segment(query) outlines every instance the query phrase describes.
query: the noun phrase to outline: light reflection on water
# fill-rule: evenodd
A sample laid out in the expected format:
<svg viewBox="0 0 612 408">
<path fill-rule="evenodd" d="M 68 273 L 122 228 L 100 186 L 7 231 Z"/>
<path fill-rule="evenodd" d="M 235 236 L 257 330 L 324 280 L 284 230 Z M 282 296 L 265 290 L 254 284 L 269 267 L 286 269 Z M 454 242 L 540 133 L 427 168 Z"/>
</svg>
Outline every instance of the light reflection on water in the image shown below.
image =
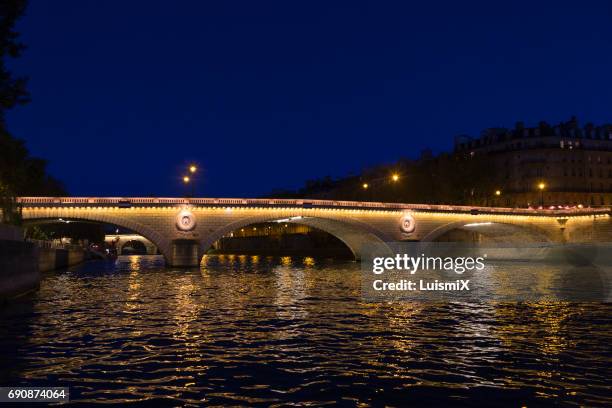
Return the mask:
<svg viewBox="0 0 612 408">
<path fill-rule="evenodd" d="M 96 401 L 116 402 L 139 401 L 172 405 L 281 404 L 303 402 L 318 405 L 328 402 L 350 405 L 366 404 L 403 406 L 418 402 L 431 404 L 536 405 L 564 402 L 586 405 L 611 405 L 610 386 L 611 305 L 546 301 L 519 304 L 469 303 L 408 303 L 370 304 L 362 302 L 359 264 L 309 258 L 230 256 L 207 257 L 200 270 L 177 270 L 164 267 L 161 258 L 141 256 L 121 257 L 117 263 L 95 262 L 64 272 L 46 275 L 38 294 L 1 310 L 1 384 L 70 385 L 72 399 L 86 403 Z"/>
</svg>

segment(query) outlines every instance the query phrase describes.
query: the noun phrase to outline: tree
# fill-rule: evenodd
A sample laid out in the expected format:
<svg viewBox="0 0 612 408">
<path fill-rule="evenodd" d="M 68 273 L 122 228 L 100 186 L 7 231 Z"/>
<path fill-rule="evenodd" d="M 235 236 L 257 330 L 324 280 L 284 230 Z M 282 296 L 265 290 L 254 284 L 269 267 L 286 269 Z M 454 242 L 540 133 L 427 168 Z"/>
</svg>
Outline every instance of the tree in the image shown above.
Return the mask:
<svg viewBox="0 0 612 408">
<path fill-rule="evenodd" d="M 19 224 L 21 219 L 20 211 L 15 198 L 20 195 L 65 195 L 65 191 L 61 183 L 47 174 L 45 160 L 30 156 L 24 142 L 12 136 L 7 128 L 6 119 L 6 112 L 15 107 L 29 102 L 29 95 L 26 88 L 27 79 L 23 77 L 14 77 L 7 67 L 7 59 L 19 57 L 24 48 L 23 44 L 18 41 L 19 34 L 14 31 L 15 22 L 24 14 L 26 6 L 26 0 L 1 0 L 0 5 L 0 207 L 2 214 L 0 221 L 13 224 Z"/>
<path fill-rule="evenodd" d="M 25 46 L 18 41 L 19 34 L 14 31 L 15 22 L 23 15 L 26 7 L 26 0 L 3 0 L 0 4 L 0 130 L 6 132 L 5 112 L 9 109 L 29 101 L 29 95 L 26 89 L 26 78 L 22 77 L 15 78 L 7 69 L 7 58 L 15 58 L 19 57 Z"/>
<path fill-rule="evenodd" d="M 500 185 L 495 169 L 490 168 L 491 164 L 486 155 L 463 155 L 451 153 L 444 153 L 437 156 L 427 156 L 414 160 L 401 160 L 390 165 L 382 165 L 366 170 L 360 175 L 333 180 L 329 178 L 309 180 L 303 188 L 293 192 L 283 192 L 282 197 L 295 197 L 366 201 L 370 200 L 392 202 L 442 204 L 490 205 L 493 192 Z M 392 174 L 399 174 L 400 178 L 396 183 L 390 178 Z M 366 183 L 369 188 L 362 188 Z"/>
<path fill-rule="evenodd" d="M 86 240 L 100 244 L 104 242 L 105 235 L 104 228 L 102 224 L 82 222 L 59 222 L 53 223 L 30 226 L 26 228 L 26 237 L 34 239 L 47 240 L 53 238 L 67 237 L 75 241 Z"/>
</svg>

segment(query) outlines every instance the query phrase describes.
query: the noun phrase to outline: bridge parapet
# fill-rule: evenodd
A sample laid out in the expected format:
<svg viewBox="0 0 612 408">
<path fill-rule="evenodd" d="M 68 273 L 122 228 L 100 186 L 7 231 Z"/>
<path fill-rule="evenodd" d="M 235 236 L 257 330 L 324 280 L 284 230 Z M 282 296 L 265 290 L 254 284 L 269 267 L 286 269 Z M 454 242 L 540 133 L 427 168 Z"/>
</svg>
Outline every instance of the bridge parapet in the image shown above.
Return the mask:
<svg viewBox="0 0 612 408">
<path fill-rule="evenodd" d="M 210 207 L 266 207 L 355 209 L 385 211 L 403 211 L 401 210 L 475 214 L 529 215 L 546 216 L 571 216 L 601 214 L 608 214 L 612 211 L 610 207 L 565 208 L 543 209 L 498 207 L 487 207 L 452 205 L 413 204 L 401 203 L 367 202 L 307 199 L 272 199 L 232 198 L 183 198 L 161 197 L 19 197 L 16 201 L 24 206 L 143 206 L 169 206 L 186 205 Z"/>
</svg>

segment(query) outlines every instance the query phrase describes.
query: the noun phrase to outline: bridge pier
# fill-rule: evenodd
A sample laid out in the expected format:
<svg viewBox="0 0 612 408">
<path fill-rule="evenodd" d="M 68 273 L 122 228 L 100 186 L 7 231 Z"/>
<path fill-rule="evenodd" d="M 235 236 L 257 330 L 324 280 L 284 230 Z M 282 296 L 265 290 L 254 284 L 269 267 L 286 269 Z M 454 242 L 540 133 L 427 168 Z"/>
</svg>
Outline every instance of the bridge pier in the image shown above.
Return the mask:
<svg viewBox="0 0 612 408">
<path fill-rule="evenodd" d="M 166 260 L 170 266 L 177 267 L 196 267 L 200 265 L 199 246 L 198 241 L 186 239 L 177 239 L 172 241 L 171 252 L 169 259 Z"/>
</svg>

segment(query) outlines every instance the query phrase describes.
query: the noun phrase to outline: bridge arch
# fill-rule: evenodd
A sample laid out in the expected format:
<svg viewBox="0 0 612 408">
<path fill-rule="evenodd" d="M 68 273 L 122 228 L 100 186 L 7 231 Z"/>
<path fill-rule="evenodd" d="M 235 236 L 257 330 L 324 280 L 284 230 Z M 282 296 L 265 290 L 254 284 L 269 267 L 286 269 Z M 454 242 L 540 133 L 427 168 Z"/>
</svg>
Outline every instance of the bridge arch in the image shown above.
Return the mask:
<svg viewBox="0 0 612 408">
<path fill-rule="evenodd" d="M 125 241 L 120 244 L 118 250 L 119 254 L 124 254 L 124 251 L 127 251 L 129 247 L 130 248 L 137 251 L 144 252 L 144 254 L 148 254 L 148 250 L 143 240 L 139 239 L 131 239 Z"/>
<path fill-rule="evenodd" d="M 160 233 L 147 226 L 130 219 L 105 213 L 90 211 L 85 212 L 71 211 L 58 211 L 56 209 L 47 211 L 37 211 L 35 214 L 27 212 L 23 212 L 23 219 L 25 224 L 34 225 L 38 223 L 49 223 L 62 218 L 67 220 L 71 220 L 104 224 L 112 224 L 133 231 L 149 240 L 156 246 L 166 262 L 170 262 L 171 248 L 171 242 Z"/>
<path fill-rule="evenodd" d="M 505 242 L 513 242 L 508 240 L 508 235 L 514 235 L 517 243 L 522 242 L 551 242 L 555 241 L 549 232 L 536 226 L 530 225 L 520 225 L 508 222 L 492 221 L 484 220 L 480 222 L 468 221 L 461 221 L 453 222 L 439 226 L 426 234 L 421 240 L 424 242 L 432 242 L 437 240 L 452 231 L 457 230 L 476 232 L 489 237 L 496 237 L 503 238 Z"/>
<path fill-rule="evenodd" d="M 353 254 L 355 260 L 360 260 L 362 256 L 362 246 L 370 244 L 384 244 L 393 241 L 393 238 L 369 225 L 356 220 L 341 220 L 333 219 L 317 216 L 301 216 L 297 215 L 280 218 L 268 216 L 257 216 L 245 218 L 238 220 L 223 226 L 208 234 L 206 238 L 200 242 L 200 252 L 203 254 L 217 241 L 231 232 L 236 231 L 254 224 L 277 222 L 289 223 L 305 225 L 324 231 L 337 238 L 345 244 Z"/>
</svg>

